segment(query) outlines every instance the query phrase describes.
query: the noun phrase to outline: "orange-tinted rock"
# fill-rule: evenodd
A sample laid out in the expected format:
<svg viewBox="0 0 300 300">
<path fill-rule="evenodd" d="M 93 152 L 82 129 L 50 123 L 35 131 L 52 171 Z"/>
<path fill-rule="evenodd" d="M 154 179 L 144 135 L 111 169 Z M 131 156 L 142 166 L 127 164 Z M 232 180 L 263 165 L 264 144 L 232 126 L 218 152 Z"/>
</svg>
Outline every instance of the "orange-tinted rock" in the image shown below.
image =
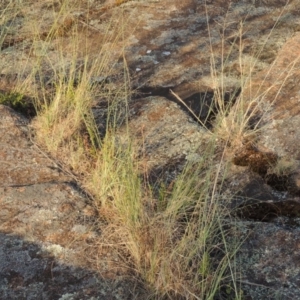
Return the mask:
<svg viewBox="0 0 300 300">
<path fill-rule="evenodd" d="M 260 131 L 258 133 L 260 137 L 258 144 L 282 157 L 287 156 L 299 160 L 300 158 L 300 131 L 298 130 L 300 127 L 300 92 L 299 88 L 300 84 L 300 35 L 298 32 L 295 36 L 288 40 L 279 52 L 273 64 L 250 79 L 241 95 L 247 107 L 252 101 L 252 106 L 254 110 L 254 114 L 259 122 Z"/>
</svg>

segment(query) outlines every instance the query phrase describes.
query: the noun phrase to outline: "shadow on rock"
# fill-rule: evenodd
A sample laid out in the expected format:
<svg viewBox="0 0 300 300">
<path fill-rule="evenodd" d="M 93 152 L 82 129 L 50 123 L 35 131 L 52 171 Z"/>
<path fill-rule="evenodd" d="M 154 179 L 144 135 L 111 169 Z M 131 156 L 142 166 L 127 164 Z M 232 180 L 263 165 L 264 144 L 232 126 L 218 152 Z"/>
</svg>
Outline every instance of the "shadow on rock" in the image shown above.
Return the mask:
<svg viewBox="0 0 300 300">
<path fill-rule="evenodd" d="M 55 259 L 52 253 L 35 243 L 28 242 L 19 237 L 0 233 L 0 299 L 49 299 L 53 300 L 58 299 L 91 299 L 95 297 L 98 299 L 132 299 L 133 295 L 143 299 L 143 296 L 134 289 L 134 284 L 128 280 L 105 280 L 98 274 L 89 270 L 64 264 Z"/>
</svg>

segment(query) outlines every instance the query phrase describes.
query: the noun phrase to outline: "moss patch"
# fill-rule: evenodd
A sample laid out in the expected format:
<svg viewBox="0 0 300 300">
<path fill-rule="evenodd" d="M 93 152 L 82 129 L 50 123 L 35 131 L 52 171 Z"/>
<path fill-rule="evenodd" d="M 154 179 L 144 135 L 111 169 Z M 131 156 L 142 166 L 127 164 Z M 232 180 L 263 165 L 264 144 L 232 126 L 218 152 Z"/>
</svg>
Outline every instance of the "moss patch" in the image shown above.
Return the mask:
<svg viewBox="0 0 300 300">
<path fill-rule="evenodd" d="M 26 97 L 22 94 L 17 92 L 12 92 L 8 93 L 0 92 L 0 104 L 8 106 L 12 108 L 18 112 L 26 116 L 27 117 L 32 117 L 36 115 L 36 112 L 34 107 L 31 101 Z"/>
</svg>

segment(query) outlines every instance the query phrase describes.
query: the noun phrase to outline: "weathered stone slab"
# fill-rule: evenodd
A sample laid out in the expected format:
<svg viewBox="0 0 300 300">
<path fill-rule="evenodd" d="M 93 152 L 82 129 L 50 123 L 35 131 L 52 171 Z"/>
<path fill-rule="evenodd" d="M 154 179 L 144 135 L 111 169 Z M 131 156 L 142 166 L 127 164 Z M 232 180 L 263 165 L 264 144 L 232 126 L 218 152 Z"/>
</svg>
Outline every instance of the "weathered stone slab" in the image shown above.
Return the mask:
<svg viewBox="0 0 300 300">
<path fill-rule="evenodd" d="M 72 180 L 65 175 L 64 175 L 55 163 L 48 158 L 45 154 L 39 151 L 29 139 L 30 134 L 29 129 L 26 125 L 29 123 L 27 119 L 5 106 L 0 105 L 0 135 L 1 139 L 0 148 L 0 177 L 1 187 L 28 185 L 38 183 L 55 181 L 59 182 L 68 181 Z"/>
<path fill-rule="evenodd" d="M 130 108 L 131 113 L 129 125 L 130 132 L 138 143 L 138 151 L 147 163 L 149 168 L 157 166 L 162 166 L 168 163 L 169 161 L 187 157 L 187 159 L 197 154 L 200 158 L 201 149 L 205 149 L 205 143 L 209 137 L 209 133 L 184 112 L 176 103 L 169 101 L 162 97 L 149 97 L 136 101 Z"/>
<path fill-rule="evenodd" d="M 241 285 L 245 299 L 296 299 L 300 298 L 300 270 L 299 255 L 300 239 L 299 218 L 291 222 L 284 223 L 284 218 L 279 218 L 275 221 L 270 223 L 245 221 L 236 223 L 234 227 L 238 228 L 235 232 L 237 240 L 244 240 L 244 244 L 241 247 L 237 255 L 236 261 L 239 267 L 236 271 L 240 273 L 240 279 L 238 279 Z"/>
<path fill-rule="evenodd" d="M 241 95 L 244 101 L 246 106 L 252 103 L 255 119 L 259 121 L 259 144 L 270 151 L 271 151 L 282 157 L 286 156 L 296 160 L 300 160 L 300 146 L 299 148 L 300 132 L 298 129 L 300 126 L 300 73 L 299 69 L 300 65 L 300 35 L 298 32 L 295 36 L 288 40 L 278 54 L 272 66 L 263 70 L 251 79 Z"/>
<path fill-rule="evenodd" d="M 229 1 L 225 0 L 213 1 L 194 0 L 180 1 L 169 0 L 159 1 L 115 1 L 114 5 L 103 6 L 102 1 L 91 1 L 89 5 L 82 3 L 70 7 L 67 15 L 59 15 L 61 5 L 59 1 L 43 3 L 29 0 L 14 22 L 7 21 L 11 26 L 7 39 L 8 48 L 0 53 L 1 75 L 12 77 L 18 74 L 27 77 L 31 72 L 37 60 L 44 62 L 40 66 L 44 72 L 44 77 L 51 69 L 52 75 L 64 65 L 67 72 L 73 54 L 72 47 L 73 40 L 72 31 L 75 27 L 79 38 L 85 40 L 85 48 L 79 49 L 78 62 L 86 55 L 99 60 L 103 55 L 111 73 L 113 79 L 123 80 L 124 63 L 119 58 L 124 56 L 132 79 L 132 86 L 137 87 L 145 85 L 155 87 L 173 87 L 180 96 L 185 98 L 197 92 L 213 91 L 216 87 L 222 87 L 225 92 L 240 87 L 239 76 L 248 74 L 251 67 L 254 74 L 272 62 L 286 39 L 299 29 L 297 1 Z M 60 32 L 53 40 L 47 38 L 57 17 L 56 31 Z M 46 38 L 33 43 L 34 35 Z M 60 49 L 64 49 L 64 59 L 62 62 Z M 32 24 L 36 24 L 34 34 L 31 33 Z M 210 78 L 212 69 L 215 69 L 214 79 Z M 101 76 L 96 67 L 94 76 Z M 242 60 L 243 70 L 241 68 L 240 59 Z M 102 73 L 107 70 L 98 70 Z M 103 7 L 107 7 L 104 13 Z"/>
<path fill-rule="evenodd" d="M 99 254 L 96 242 L 100 235 L 99 226 L 100 220 L 93 203 L 82 193 L 72 178 L 59 169 L 56 164 L 37 148 L 29 138 L 28 120 L 9 108 L 1 105 L 0 110 L 0 299 L 47 299 L 86 299 L 90 299 L 94 296 L 104 299 L 124 299 L 131 298 L 135 283 L 124 280 L 118 281 L 103 278 L 113 277 L 114 271 L 120 273 L 125 272 L 117 262 L 117 253 L 110 251 L 110 261 L 102 250 L 100 259 L 96 258 Z M 140 294 L 138 290 L 133 294 Z M 99 270 L 102 275 L 100 279 Z"/>
</svg>

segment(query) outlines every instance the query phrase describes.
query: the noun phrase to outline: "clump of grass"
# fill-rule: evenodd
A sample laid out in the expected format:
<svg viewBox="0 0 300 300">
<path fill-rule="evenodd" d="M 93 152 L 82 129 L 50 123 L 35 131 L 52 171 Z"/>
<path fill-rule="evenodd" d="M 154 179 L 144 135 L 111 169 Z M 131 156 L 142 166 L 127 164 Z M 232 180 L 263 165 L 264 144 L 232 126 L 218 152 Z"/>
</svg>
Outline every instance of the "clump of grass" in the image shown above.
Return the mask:
<svg viewBox="0 0 300 300">
<path fill-rule="evenodd" d="M 37 124 L 38 132 L 49 150 L 54 153 L 59 150 L 69 142 L 72 144 L 77 143 L 76 149 L 86 146 L 91 142 L 91 148 L 93 149 L 97 148 L 99 143 L 97 131 L 94 122 L 91 109 L 92 101 L 89 85 L 85 77 L 85 73 L 81 74 L 82 76 L 78 85 L 74 86 L 74 73 L 71 72 L 69 80 L 65 82 L 64 78 L 60 78 L 56 85 L 52 100 L 48 102 L 47 98 L 43 103 L 39 103 L 40 109 L 36 124 Z"/>
<path fill-rule="evenodd" d="M 268 173 L 272 174 L 276 174 L 278 176 L 282 176 L 291 174 L 296 171 L 299 166 L 298 161 L 284 157 L 278 159 L 275 165 L 271 165 L 273 166 L 268 170 Z"/>
<path fill-rule="evenodd" d="M 154 297 L 158 299 L 180 297 L 187 299 L 212 299 L 221 289 L 224 275 L 233 258 L 233 253 L 226 244 L 226 234 L 223 228 L 223 217 L 228 214 L 222 207 L 216 186 L 222 181 L 223 176 L 215 166 L 210 164 L 215 146 L 211 143 L 201 162 L 196 165 L 189 165 L 176 181 L 171 192 L 162 194 L 163 199 L 148 198 L 152 195 L 141 182 L 141 177 L 135 156 L 134 148 L 130 142 L 125 145 L 117 142 L 115 133 L 109 133 L 104 139 L 96 167 L 88 180 L 89 184 L 89 190 L 93 191 L 98 202 L 100 214 L 108 221 L 108 227 L 117 227 L 116 234 L 122 237 L 123 253 L 129 253 L 132 257 L 135 271 L 144 279 L 152 292 Z M 113 231 L 106 229 L 109 234 Z"/>
<path fill-rule="evenodd" d="M 218 57 L 215 57 L 213 46 L 210 39 L 211 69 L 211 75 L 212 79 L 215 83 L 216 88 L 215 93 L 215 101 L 217 102 L 218 112 L 217 117 L 214 123 L 214 133 L 217 138 L 221 138 L 227 142 L 229 141 L 232 149 L 241 147 L 248 142 L 254 142 L 259 133 L 262 118 L 263 114 L 259 113 L 259 108 L 263 100 L 263 95 L 269 92 L 276 84 L 276 82 L 266 90 L 263 89 L 264 81 L 261 82 L 261 87 L 255 90 L 255 94 L 251 94 L 251 83 L 254 74 L 259 63 L 259 58 L 262 58 L 267 42 L 273 33 L 280 20 L 283 13 L 288 5 L 288 2 L 281 10 L 270 31 L 263 44 L 252 54 L 250 59 L 244 55 L 244 44 L 243 37 L 246 30 L 243 25 L 245 21 L 241 20 L 236 32 L 233 36 L 234 40 L 231 45 L 231 49 L 228 53 L 227 57 L 222 57 L 220 66 L 217 65 Z M 238 55 L 238 67 L 239 73 L 238 78 L 240 82 L 237 88 L 241 90 L 241 94 L 236 98 L 233 96 L 225 106 L 224 94 L 225 94 L 223 82 L 226 80 L 224 73 L 230 73 L 230 69 L 226 71 L 231 52 L 237 47 Z M 221 53 L 225 53 L 226 46 L 225 34 L 227 23 L 230 24 L 225 18 L 220 30 L 223 37 L 221 48 Z M 207 23 L 209 35 L 210 35 L 210 26 L 208 21 Z M 248 94 L 244 92 L 245 88 L 249 88 Z M 273 64 L 271 64 L 268 72 L 271 72 Z M 284 81 L 288 78 L 288 74 L 281 84 L 283 87 Z M 291 64 L 289 74 L 293 67 Z M 248 98 L 250 93 L 252 98 Z M 267 107 L 264 107 L 265 111 L 267 111 Z M 277 101 L 275 97 L 273 102 Z M 206 10 L 207 18 L 209 17 Z M 222 81 L 220 85 L 218 81 Z M 268 105 L 271 107 L 272 103 Z"/>
<path fill-rule="evenodd" d="M 222 212 L 218 197 L 213 191 L 210 183 L 215 175 L 212 166 L 206 167 L 204 161 L 197 166 L 188 166 L 182 175 L 176 180 L 173 191 L 167 200 L 166 208 L 153 216 L 151 220 L 151 226 L 148 233 L 148 254 L 144 262 L 144 275 L 155 289 L 156 293 L 167 296 L 171 298 L 180 296 L 187 299 L 212 299 L 220 289 L 220 283 L 228 261 L 223 261 L 217 268 L 218 262 L 216 251 L 224 241 L 221 237 L 220 218 L 224 212 Z"/>
</svg>

